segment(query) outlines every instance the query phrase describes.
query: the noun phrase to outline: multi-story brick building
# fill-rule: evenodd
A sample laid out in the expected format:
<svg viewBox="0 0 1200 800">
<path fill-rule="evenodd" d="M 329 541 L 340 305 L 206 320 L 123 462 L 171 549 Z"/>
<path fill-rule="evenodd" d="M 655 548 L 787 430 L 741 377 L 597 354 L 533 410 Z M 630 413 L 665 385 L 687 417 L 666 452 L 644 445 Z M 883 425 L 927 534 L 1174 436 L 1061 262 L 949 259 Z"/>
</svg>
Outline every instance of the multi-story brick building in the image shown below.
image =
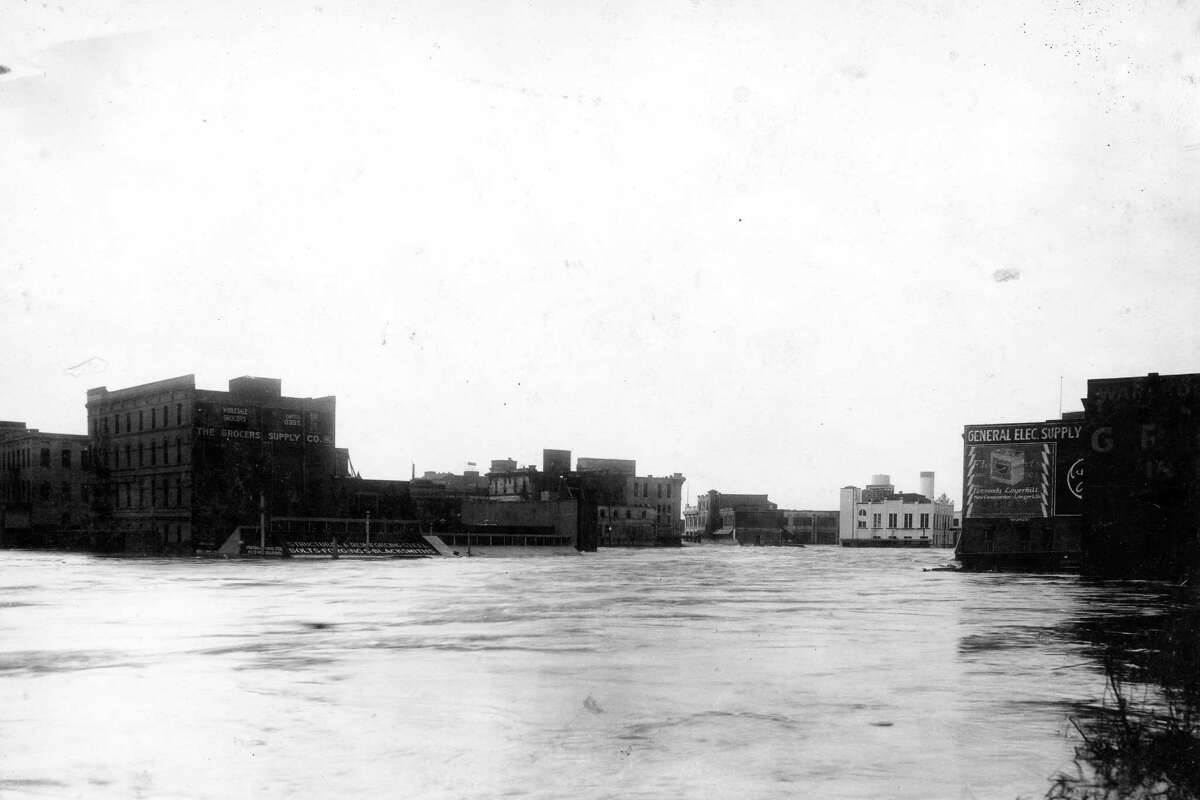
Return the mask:
<svg viewBox="0 0 1200 800">
<path fill-rule="evenodd" d="M 766 494 L 731 494 L 711 490 L 698 496 L 696 505 L 688 507 L 685 513 L 684 537 L 687 541 L 696 542 L 703 541 L 707 538 L 717 540 L 722 537 L 721 529 L 730 530 L 722 516 L 722 509 L 729 509 L 746 513 L 755 512 L 777 511 L 778 505 L 771 502 Z M 775 531 L 779 526 L 772 522 L 770 528 Z"/>
<path fill-rule="evenodd" d="M 237 525 L 256 525 L 261 516 L 319 516 L 330 511 L 339 462 L 335 448 L 335 397 L 301 398 L 283 396 L 279 379 L 244 377 L 229 380 L 229 391 L 196 389 L 193 374 L 110 392 L 105 386 L 87 391 L 88 426 L 97 476 L 97 509 L 103 525 L 116 529 L 155 533 L 167 547 L 213 548 L 219 546 Z"/>
<path fill-rule="evenodd" d="M 35 545 L 35 538 L 51 532 L 80 530 L 88 526 L 92 479 L 89 441 L 86 435 L 50 433 L 28 428 L 24 422 L 0 422 L 0 546 Z"/>
</svg>

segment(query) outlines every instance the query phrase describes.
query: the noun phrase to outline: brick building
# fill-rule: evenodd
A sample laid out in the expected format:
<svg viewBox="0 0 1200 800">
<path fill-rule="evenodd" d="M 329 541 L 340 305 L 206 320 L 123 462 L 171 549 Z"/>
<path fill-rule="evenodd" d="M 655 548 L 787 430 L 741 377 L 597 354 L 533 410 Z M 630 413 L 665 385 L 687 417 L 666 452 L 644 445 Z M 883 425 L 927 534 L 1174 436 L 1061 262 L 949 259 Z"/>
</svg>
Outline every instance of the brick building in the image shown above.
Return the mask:
<svg viewBox="0 0 1200 800">
<path fill-rule="evenodd" d="M 237 525 L 257 525 L 260 515 L 304 517 L 327 515 L 334 507 L 334 481 L 339 474 L 339 460 L 335 445 L 335 397 L 303 398 L 282 396 L 280 380 L 245 376 L 230 380 L 228 391 L 196 389 L 193 374 L 119 390 L 95 388 L 87 392 L 88 430 L 95 462 L 98 524 L 120 530 L 153 533 L 165 547 L 208 549 L 218 547 Z"/>
<path fill-rule="evenodd" d="M 724 528 L 729 528 L 722 516 L 722 509 L 730 509 L 743 512 L 777 511 L 778 505 L 771 502 L 766 494 L 729 494 L 711 490 L 698 496 L 696 505 L 688 507 L 684 513 L 684 539 L 691 542 L 699 542 L 707 540 L 719 541 L 725 534 L 718 533 Z M 781 527 L 783 518 L 779 517 L 779 525 L 772 524 L 772 528 Z"/>
<path fill-rule="evenodd" d="M 50 433 L 28 428 L 25 423 L 0 421 L 0 546 L 35 546 L 46 533 L 82 530 L 88 526 L 92 479 L 89 441 L 86 435 Z"/>
</svg>

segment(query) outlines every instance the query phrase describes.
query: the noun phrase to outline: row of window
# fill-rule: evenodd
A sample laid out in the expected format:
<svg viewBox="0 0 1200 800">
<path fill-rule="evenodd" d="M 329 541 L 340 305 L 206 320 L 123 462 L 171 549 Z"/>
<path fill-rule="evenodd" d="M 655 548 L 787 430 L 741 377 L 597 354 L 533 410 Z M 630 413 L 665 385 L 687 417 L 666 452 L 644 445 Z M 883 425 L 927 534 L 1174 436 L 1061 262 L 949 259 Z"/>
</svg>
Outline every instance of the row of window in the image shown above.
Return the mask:
<svg viewBox="0 0 1200 800">
<path fill-rule="evenodd" d="M 32 452 L 29 448 L 9 451 L 3 454 L 3 467 L 10 468 L 27 467 L 31 466 Z M 59 462 L 62 468 L 71 468 L 75 462 L 72 449 L 64 448 L 59 453 Z M 43 468 L 51 468 L 53 461 L 53 452 L 51 448 L 44 447 L 40 449 L 39 465 Z M 89 451 L 85 448 L 80 452 L 79 466 L 84 469 L 90 468 Z"/>
<path fill-rule="evenodd" d="M 911 513 L 903 513 L 903 529 L 913 529 L 913 513 Z M 919 516 L 919 529 L 925 529 L 929 528 L 930 515 L 922 512 Z M 888 513 L 888 528 L 893 529 L 898 528 L 898 513 Z M 872 528 L 881 528 L 882 513 L 874 513 L 872 516 Z M 858 521 L 858 528 L 866 528 L 866 523 L 863 519 Z"/>
<path fill-rule="evenodd" d="M 621 516 L 621 509 L 613 509 L 611 512 L 611 519 L 619 519 Z M 624 509 L 624 519 L 633 519 L 633 510 L 628 508 Z M 599 519 L 606 519 L 607 510 L 603 508 L 599 508 Z M 647 514 L 645 509 L 639 509 L 640 519 L 645 519 Z"/>
<path fill-rule="evenodd" d="M 100 418 L 92 418 L 92 435 L 99 435 L 101 431 L 97 428 L 101 428 L 104 435 L 121 433 L 122 413 Z M 157 406 L 150 408 L 149 421 L 151 430 L 161 427 L 169 427 L 169 404 L 163 404 L 161 409 Z M 124 433 L 134 432 L 134 419 L 133 412 L 124 412 Z M 136 414 L 137 431 L 144 431 L 146 423 L 145 409 L 139 409 Z M 175 426 L 183 426 L 183 403 L 175 403 Z"/>
<path fill-rule="evenodd" d="M 183 506 L 183 489 L 181 477 L 176 477 L 172 485 L 167 478 L 149 480 L 149 493 L 146 484 L 142 483 L 136 486 L 126 483 L 116 485 L 115 507 L 119 508 L 172 507 L 177 508 Z M 150 499 L 147 507 L 147 495 Z"/>
<path fill-rule="evenodd" d="M 115 447 L 110 451 L 106 449 L 102 453 L 102 460 L 105 466 L 109 466 L 109 453 L 112 453 L 112 469 L 129 469 L 134 467 L 134 456 L 136 452 L 137 467 L 147 466 L 147 458 L 150 466 L 157 466 L 159 462 L 160 446 L 158 440 L 151 440 L 147 448 L 145 442 L 139 441 L 135 450 L 131 443 L 126 443 L 122 449 Z M 171 450 L 169 441 L 165 436 L 161 442 L 161 462 L 163 466 L 171 464 Z M 174 437 L 174 463 L 179 464 L 183 463 L 182 441 L 180 437 Z M 124 464 L 121 456 L 124 452 Z"/>
<path fill-rule="evenodd" d="M 633 497 L 649 497 L 649 482 L 642 482 L 640 483 L 635 481 L 633 485 Z M 672 484 L 668 482 L 667 484 L 659 483 L 656 484 L 657 490 L 657 498 L 664 498 L 664 484 L 666 488 L 665 497 L 672 498 Z"/>
<path fill-rule="evenodd" d="M 28 502 L 33 500 L 48 501 L 52 499 L 53 489 L 51 482 L 45 481 L 35 484 L 29 480 L 8 482 L 0 486 L 0 499 L 7 501 Z M 59 487 L 57 499 L 68 502 L 76 500 L 74 486 L 71 482 L 62 482 Z M 79 501 L 88 502 L 90 495 L 88 485 L 80 485 L 79 490 Z"/>
</svg>

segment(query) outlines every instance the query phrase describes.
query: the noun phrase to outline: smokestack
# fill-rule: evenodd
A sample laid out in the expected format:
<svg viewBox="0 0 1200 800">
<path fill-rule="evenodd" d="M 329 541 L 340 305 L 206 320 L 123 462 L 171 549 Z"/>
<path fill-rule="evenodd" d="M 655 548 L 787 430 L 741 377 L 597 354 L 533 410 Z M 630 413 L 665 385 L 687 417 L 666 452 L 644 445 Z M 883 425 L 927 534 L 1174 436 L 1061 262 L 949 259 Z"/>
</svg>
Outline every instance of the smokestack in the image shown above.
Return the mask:
<svg viewBox="0 0 1200 800">
<path fill-rule="evenodd" d="M 931 471 L 922 471 L 920 474 L 920 493 L 931 500 L 934 500 L 934 479 L 935 473 Z"/>
</svg>

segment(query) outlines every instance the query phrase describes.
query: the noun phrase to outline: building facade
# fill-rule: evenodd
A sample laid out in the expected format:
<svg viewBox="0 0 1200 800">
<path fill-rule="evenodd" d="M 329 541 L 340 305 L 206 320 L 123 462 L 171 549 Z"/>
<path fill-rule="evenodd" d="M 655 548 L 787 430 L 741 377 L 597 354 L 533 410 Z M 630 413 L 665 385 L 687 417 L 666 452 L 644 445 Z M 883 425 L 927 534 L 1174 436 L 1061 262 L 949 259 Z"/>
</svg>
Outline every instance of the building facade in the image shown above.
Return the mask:
<svg viewBox="0 0 1200 800">
<path fill-rule="evenodd" d="M 280 380 L 245 376 L 230 380 L 228 391 L 196 389 L 193 374 L 114 391 L 101 387 L 87 391 L 88 430 L 95 464 L 98 524 L 118 530 L 136 530 L 155 536 L 167 548 L 217 549 L 237 526 L 256 525 L 265 516 L 314 517 L 333 513 L 339 461 L 335 446 L 335 398 L 283 397 Z"/>
<path fill-rule="evenodd" d="M 1083 494 L 1083 565 L 1089 572 L 1126 577 L 1158 577 L 1177 580 L 1200 576 L 1200 374 L 1151 375 L 1089 380 L 1085 407 L 1086 490 Z"/>
<path fill-rule="evenodd" d="M 1082 544 L 1083 483 L 1086 421 L 1077 411 L 1060 419 L 1037 422 L 970 425 L 964 427 L 964 490 L 961 532 L 955 555 L 966 569 L 1015 569 L 1048 570 L 1078 567 Z"/>
<path fill-rule="evenodd" d="M 0 421 L 0 546 L 37 546 L 46 534 L 82 530 L 89 526 L 93 478 L 89 437 L 85 435 L 50 433 L 28 428 L 25 423 Z"/>
<path fill-rule="evenodd" d="M 731 494 L 711 490 L 697 497 L 696 506 L 689 506 L 685 514 L 685 540 L 695 543 L 773 545 L 797 543 L 791 540 L 785 516 L 766 494 Z"/>
<path fill-rule="evenodd" d="M 953 526 L 954 506 L 952 502 L 933 499 L 933 473 L 922 472 L 922 488 L 929 494 L 897 492 L 888 475 L 875 475 L 867 487 L 846 486 L 841 491 L 839 517 L 839 542 L 844 547 L 933 547 L 935 542 L 944 542 Z"/>
</svg>

